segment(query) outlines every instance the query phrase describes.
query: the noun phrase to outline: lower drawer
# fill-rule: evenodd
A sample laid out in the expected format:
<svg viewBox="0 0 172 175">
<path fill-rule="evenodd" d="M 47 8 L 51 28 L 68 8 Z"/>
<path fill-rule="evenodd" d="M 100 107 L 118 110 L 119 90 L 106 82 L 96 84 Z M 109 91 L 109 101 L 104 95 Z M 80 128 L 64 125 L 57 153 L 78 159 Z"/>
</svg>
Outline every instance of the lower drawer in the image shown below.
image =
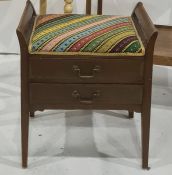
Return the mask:
<svg viewBox="0 0 172 175">
<path fill-rule="evenodd" d="M 131 85 L 109 84 L 49 84 L 37 83 L 34 83 L 30 84 L 30 104 L 33 105 L 58 105 L 58 103 L 61 107 L 63 104 L 65 109 L 65 105 L 75 107 L 82 105 L 92 105 L 93 107 L 106 105 L 105 106 L 116 104 L 120 105 L 125 105 L 130 104 L 128 105 L 141 104 L 142 102 L 142 97 L 143 87 L 140 85 Z"/>
</svg>

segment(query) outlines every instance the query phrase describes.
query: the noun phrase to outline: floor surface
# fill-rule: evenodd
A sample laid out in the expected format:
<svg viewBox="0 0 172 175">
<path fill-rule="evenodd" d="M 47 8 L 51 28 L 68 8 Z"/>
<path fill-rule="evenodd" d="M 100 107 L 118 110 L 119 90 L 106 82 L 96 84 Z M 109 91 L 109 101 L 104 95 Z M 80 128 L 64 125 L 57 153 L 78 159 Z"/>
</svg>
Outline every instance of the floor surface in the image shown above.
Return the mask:
<svg viewBox="0 0 172 175">
<path fill-rule="evenodd" d="M 151 170 L 141 170 L 141 154 L 140 131 L 140 114 L 135 113 L 135 119 L 127 119 L 127 111 L 97 111 L 99 110 L 89 111 L 78 110 L 70 111 L 59 110 L 40 112 L 36 112 L 36 119 L 30 119 L 29 164 L 28 169 L 21 169 L 20 124 L 20 105 L 19 60 L 19 56 L 1 56 L 0 57 L 0 175 L 89 175 L 148 175 L 171 175 L 172 173 L 172 122 L 172 88 L 162 85 L 157 78 L 157 74 L 154 78 L 152 106 L 151 131 L 150 148 L 150 162 Z M 154 66 L 154 73 L 158 74 L 159 68 Z M 169 75 L 172 79 L 172 74 Z"/>
</svg>

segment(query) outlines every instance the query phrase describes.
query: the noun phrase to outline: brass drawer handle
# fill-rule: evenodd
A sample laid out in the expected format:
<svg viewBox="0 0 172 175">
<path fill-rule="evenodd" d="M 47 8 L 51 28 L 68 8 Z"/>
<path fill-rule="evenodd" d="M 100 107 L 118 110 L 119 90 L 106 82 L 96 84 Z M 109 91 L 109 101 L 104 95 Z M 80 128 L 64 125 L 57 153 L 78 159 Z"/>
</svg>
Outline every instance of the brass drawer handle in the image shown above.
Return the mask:
<svg viewBox="0 0 172 175">
<path fill-rule="evenodd" d="M 81 97 L 80 93 L 76 90 L 74 90 L 72 94 L 73 97 L 79 100 L 80 103 L 87 104 L 92 104 L 95 97 L 96 99 L 99 95 L 100 97 L 100 91 L 98 90 L 92 93 L 91 98 L 87 98 Z"/>
<path fill-rule="evenodd" d="M 100 66 L 96 65 L 92 70 L 92 74 L 90 75 L 83 75 L 81 74 L 81 70 L 78 65 L 73 65 L 73 71 L 77 73 L 79 77 L 79 78 L 86 79 L 94 78 L 95 77 L 95 73 L 100 71 L 101 70 Z"/>
</svg>

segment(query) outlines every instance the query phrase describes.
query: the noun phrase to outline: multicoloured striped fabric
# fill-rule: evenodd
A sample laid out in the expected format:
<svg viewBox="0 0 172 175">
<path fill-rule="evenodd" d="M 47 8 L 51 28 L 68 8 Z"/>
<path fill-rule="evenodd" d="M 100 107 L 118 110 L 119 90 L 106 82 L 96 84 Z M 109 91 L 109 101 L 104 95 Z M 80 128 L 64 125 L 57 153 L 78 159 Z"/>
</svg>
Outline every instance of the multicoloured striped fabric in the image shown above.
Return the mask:
<svg viewBox="0 0 172 175">
<path fill-rule="evenodd" d="M 132 21 L 131 17 L 125 17 L 105 15 L 91 15 L 91 16 L 75 14 L 64 14 L 60 15 L 43 15 L 36 17 L 35 23 L 30 42 L 29 49 L 30 54 L 53 54 L 82 55 L 115 55 L 124 56 L 128 55 L 135 56 L 140 56 L 144 55 L 145 50 Z"/>
</svg>

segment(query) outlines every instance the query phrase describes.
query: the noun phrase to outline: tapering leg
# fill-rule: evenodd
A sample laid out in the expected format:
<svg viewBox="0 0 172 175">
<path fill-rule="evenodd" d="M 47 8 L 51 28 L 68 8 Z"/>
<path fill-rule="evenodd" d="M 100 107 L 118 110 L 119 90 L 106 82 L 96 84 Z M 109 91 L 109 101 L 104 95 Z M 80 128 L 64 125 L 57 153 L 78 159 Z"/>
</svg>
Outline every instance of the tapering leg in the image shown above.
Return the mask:
<svg viewBox="0 0 172 175">
<path fill-rule="evenodd" d="M 29 126 L 29 111 L 27 110 L 27 106 L 24 104 L 22 104 L 21 113 L 21 130 L 22 138 L 21 136 L 22 142 L 22 167 L 25 168 L 27 167 L 28 153 L 28 142 Z"/>
<path fill-rule="evenodd" d="M 146 110 L 142 112 L 141 116 L 141 120 L 142 134 L 142 168 L 145 169 L 150 169 L 148 165 L 149 153 L 149 143 L 150 127 L 150 107 L 150 106 L 146 108 L 148 109 L 144 109 Z"/>
<path fill-rule="evenodd" d="M 22 52 L 21 59 L 21 132 L 22 150 L 22 167 L 25 168 L 27 167 L 28 153 L 28 143 L 29 125 L 29 91 L 28 74 L 28 58 Z"/>
<path fill-rule="evenodd" d="M 142 139 L 142 168 L 145 169 L 150 170 L 148 162 L 149 158 L 149 145 L 150 129 L 150 123 L 151 107 L 151 77 L 146 83 L 144 88 L 143 99 L 141 115 L 141 123 Z"/>
<path fill-rule="evenodd" d="M 128 111 L 128 115 L 130 119 L 133 118 L 134 118 L 134 111 Z"/>
</svg>

